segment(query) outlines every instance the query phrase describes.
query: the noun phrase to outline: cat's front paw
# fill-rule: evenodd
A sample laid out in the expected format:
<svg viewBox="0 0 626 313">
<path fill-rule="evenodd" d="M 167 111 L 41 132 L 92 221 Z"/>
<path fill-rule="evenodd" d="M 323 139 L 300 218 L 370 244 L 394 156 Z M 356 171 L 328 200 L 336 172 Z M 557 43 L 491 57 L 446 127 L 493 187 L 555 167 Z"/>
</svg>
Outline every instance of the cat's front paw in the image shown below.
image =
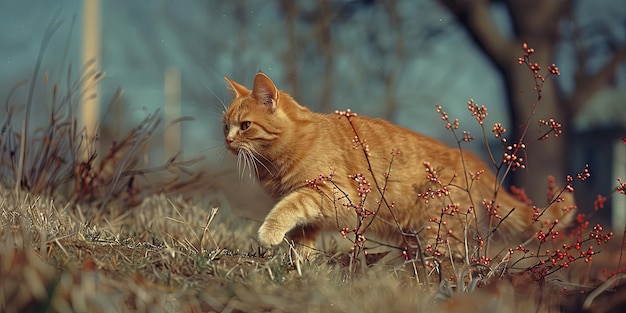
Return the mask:
<svg viewBox="0 0 626 313">
<path fill-rule="evenodd" d="M 264 247 L 271 247 L 280 244 L 283 239 L 285 235 L 285 232 L 279 229 L 270 223 L 264 222 L 261 226 L 258 231 L 258 237 L 260 244 Z"/>
</svg>

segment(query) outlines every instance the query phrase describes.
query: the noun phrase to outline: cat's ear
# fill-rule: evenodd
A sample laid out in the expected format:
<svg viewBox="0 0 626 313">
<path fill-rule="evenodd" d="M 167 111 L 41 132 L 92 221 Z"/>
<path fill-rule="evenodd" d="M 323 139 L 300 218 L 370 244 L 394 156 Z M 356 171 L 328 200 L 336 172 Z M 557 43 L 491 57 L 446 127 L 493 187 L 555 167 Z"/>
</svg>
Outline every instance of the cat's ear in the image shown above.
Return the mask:
<svg viewBox="0 0 626 313">
<path fill-rule="evenodd" d="M 278 90 L 270 78 L 262 72 L 258 72 L 254 79 L 252 94 L 253 98 L 261 102 L 262 104 L 272 106 L 272 108 L 275 108 L 277 104 L 279 96 L 279 92 Z"/>
<path fill-rule="evenodd" d="M 225 79 L 229 84 L 231 88 L 230 89 L 234 92 L 236 97 L 238 98 L 239 97 L 246 96 L 250 94 L 250 90 L 249 90 L 244 86 L 235 82 L 229 78 L 230 77 L 225 76 Z"/>
</svg>

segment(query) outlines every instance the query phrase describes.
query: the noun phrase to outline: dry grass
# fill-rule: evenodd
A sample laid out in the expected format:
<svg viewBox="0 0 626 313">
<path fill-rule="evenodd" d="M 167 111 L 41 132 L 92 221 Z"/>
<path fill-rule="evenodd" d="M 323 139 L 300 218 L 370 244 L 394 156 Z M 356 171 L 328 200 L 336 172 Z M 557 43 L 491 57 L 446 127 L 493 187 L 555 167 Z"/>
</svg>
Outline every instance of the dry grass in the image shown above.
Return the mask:
<svg viewBox="0 0 626 313">
<path fill-rule="evenodd" d="M 417 283 L 409 267 L 380 265 L 362 269 L 353 275 L 343 266 L 332 264 L 327 257 L 303 263 L 296 269 L 289 264 L 287 251 L 274 251 L 272 256 L 258 249 L 253 236 L 257 226 L 220 211 L 212 217 L 211 208 L 161 196 L 150 197 L 123 216 L 103 216 L 99 223 L 89 225 L 78 209 L 49 198 L 2 190 L 0 213 L 0 312 L 254 312 L 258 311 L 297 312 L 335 312 L 356 311 L 365 312 L 433 310 L 451 312 L 464 312 L 469 309 L 480 312 L 504 312 L 564 310 L 577 311 L 587 297 L 571 293 L 565 297 L 561 291 L 548 285 L 541 286 L 528 277 L 509 278 L 494 282 L 488 286 L 464 292 L 445 285 L 426 287 Z M 623 301 L 624 290 L 613 292 L 602 292 L 601 305 L 609 306 L 615 301 Z M 605 308 L 594 312 L 610 312 Z"/>
<path fill-rule="evenodd" d="M 337 310 L 342 311 L 360 307 L 370 310 L 395 307 L 408 309 L 419 303 L 418 293 L 397 277 L 399 273 L 383 271 L 369 271 L 363 278 L 347 282 L 344 270 L 321 261 L 302 265 L 300 273 L 289 266 L 284 253 L 270 258 L 260 255 L 252 238 L 257 226 L 219 212 L 210 225 L 197 223 L 209 221 L 212 210 L 159 196 L 149 198 L 125 216 L 113 218 L 103 216 L 101 224 L 88 226 L 78 209 L 44 198 L 2 190 L 2 231 L 0 239 L 1 312 L 43 311 L 137 312 L 150 311 L 262 311 L 276 309 L 283 311 Z M 394 291 L 401 290 L 408 295 L 401 302 L 396 301 Z"/>
</svg>

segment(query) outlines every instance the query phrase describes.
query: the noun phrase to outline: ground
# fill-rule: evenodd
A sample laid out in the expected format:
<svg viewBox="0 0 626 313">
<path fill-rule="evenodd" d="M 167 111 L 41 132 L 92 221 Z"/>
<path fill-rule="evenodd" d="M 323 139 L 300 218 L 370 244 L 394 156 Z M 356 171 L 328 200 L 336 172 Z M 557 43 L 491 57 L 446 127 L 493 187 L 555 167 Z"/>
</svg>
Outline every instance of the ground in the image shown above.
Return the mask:
<svg viewBox="0 0 626 313">
<path fill-rule="evenodd" d="M 0 252 L 0 307 L 3 312 L 255 312 L 263 311 L 286 312 L 394 312 L 432 310 L 448 312 L 481 311 L 515 312 L 535 307 L 538 311 L 578 311 L 594 290 L 601 291 L 589 312 L 608 312 L 623 305 L 625 289 L 597 289 L 600 263 L 591 267 L 581 262 L 580 267 L 551 278 L 561 280 L 559 284 L 548 280 L 540 282 L 530 275 L 504 275 L 484 286 L 457 288 L 458 282 L 425 285 L 415 273 L 415 267 L 408 265 L 375 264 L 371 266 L 346 266 L 328 254 L 294 265 L 289 259 L 288 248 L 282 247 L 269 251 L 259 248 L 254 236 L 258 224 L 179 199 L 162 196 L 152 196 L 135 208 L 122 207 L 104 214 L 96 221 L 88 221 L 84 216 L 85 207 L 77 208 L 48 198 L 2 190 Z M 564 292 L 562 285 L 567 285 L 570 291 Z"/>
</svg>

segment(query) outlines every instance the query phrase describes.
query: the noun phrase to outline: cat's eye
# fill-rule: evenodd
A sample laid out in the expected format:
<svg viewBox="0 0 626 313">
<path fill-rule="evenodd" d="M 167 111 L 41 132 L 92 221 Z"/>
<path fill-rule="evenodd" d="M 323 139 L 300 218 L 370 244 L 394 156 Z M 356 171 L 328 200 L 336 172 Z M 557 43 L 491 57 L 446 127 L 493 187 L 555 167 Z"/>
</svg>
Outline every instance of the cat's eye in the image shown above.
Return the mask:
<svg viewBox="0 0 626 313">
<path fill-rule="evenodd" d="M 249 128 L 251 124 L 251 122 L 249 121 L 246 121 L 242 122 L 240 128 L 242 129 L 240 130 L 245 130 Z"/>
<path fill-rule="evenodd" d="M 226 124 L 224 126 L 224 131 L 226 134 L 229 130 L 229 126 L 230 125 Z"/>
</svg>

